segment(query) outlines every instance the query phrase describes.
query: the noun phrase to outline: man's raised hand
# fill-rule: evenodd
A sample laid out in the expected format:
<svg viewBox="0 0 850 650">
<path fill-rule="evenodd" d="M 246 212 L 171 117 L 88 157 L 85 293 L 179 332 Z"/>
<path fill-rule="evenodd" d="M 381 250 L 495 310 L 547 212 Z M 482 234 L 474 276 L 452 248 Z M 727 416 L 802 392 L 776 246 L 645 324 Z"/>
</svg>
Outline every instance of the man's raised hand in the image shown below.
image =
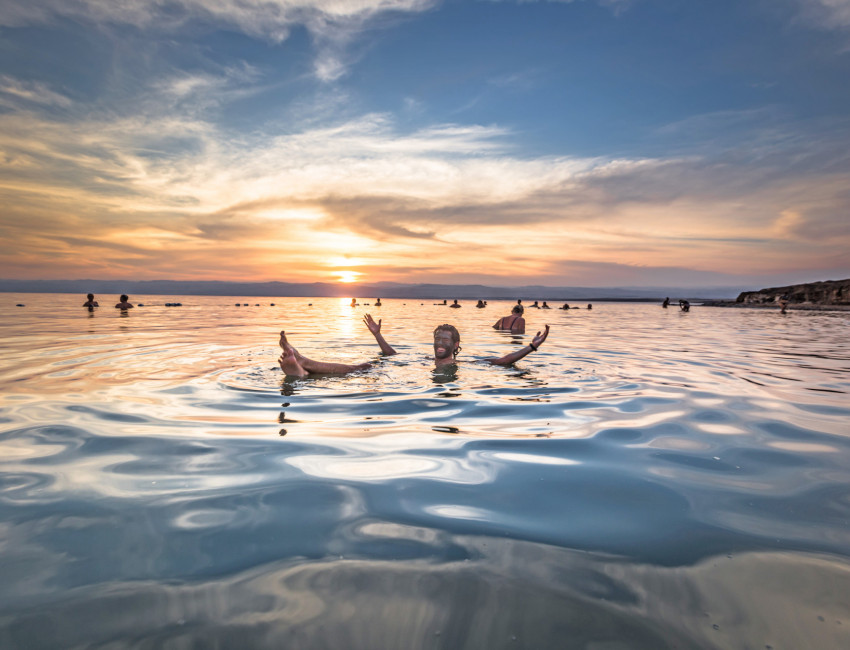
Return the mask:
<svg viewBox="0 0 850 650">
<path fill-rule="evenodd" d="M 381 319 L 376 323 L 370 314 L 366 314 L 363 319 L 365 324 L 373 335 L 380 333 L 381 327 Z"/>
<path fill-rule="evenodd" d="M 538 331 L 532 342 L 534 348 L 537 348 L 545 341 L 549 334 L 550 326 L 546 324 L 544 332 Z"/>
<path fill-rule="evenodd" d="M 380 318 L 376 323 L 370 314 L 366 314 L 363 319 L 366 325 L 375 338 L 381 348 L 382 353 L 389 355 L 397 353 L 386 341 L 381 333 L 381 322 Z"/>
</svg>

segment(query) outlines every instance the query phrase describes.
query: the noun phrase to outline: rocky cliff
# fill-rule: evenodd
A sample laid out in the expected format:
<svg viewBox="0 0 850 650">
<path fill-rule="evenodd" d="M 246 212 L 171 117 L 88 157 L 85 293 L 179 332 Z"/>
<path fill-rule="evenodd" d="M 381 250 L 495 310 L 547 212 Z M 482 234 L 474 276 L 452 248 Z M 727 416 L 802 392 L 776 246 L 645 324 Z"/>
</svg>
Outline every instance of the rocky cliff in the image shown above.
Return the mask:
<svg viewBox="0 0 850 650">
<path fill-rule="evenodd" d="M 767 288 L 757 291 L 743 292 L 736 298 L 736 303 L 746 305 L 778 304 L 780 297 L 784 294 L 789 297 L 789 305 L 850 305 L 850 279 L 836 281 L 826 281 L 773 288 Z"/>
</svg>

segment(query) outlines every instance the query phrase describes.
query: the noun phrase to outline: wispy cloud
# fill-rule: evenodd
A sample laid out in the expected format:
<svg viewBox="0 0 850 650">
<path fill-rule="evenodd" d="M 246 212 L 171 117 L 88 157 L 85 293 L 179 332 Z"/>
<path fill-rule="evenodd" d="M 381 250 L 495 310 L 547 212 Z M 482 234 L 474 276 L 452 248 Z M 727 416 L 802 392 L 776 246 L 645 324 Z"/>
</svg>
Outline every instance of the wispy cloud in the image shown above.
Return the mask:
<svg viewBox="0 0 850 650">
<path fill-rule="evenodd" d="M 17 108 L 29 106 L 45 106 L 68 107 L 72 102 L 68 97 L 51 89 L 43 83 L 21 80 L 3 74 L 0 78 L 0 104 L 10 108 Z"/>
<path fill-rule="evenodd" d="M 128 276 L 311 280 L 339 269 L 326 261 L 350 252 L 364 261 L 358 269 L 387 279 L 416 281 L 441 268 L 462 266 L 464 278 L 505 275 L 507 282 L 539 281 L 551 284 L 588 283 L 594 270 L 603 284 L 628 273 L 647 279 L 674 269 L 690 269 L 701 278 L 717 280 L 718 267 L 731 275 L 769 273 L 793 264 L 816 268 L 842 268 L 849 243 L 850 138 L 845 124 L 793 123 L 775 108 L 705 113 L 675 122 L 652 133 L 655 143 L 688 143 L 656 157 L 529 155 L 518 146 L 523 134 L 499 124 L 437 123 L 406 127 L 389 112 L 359 112 L 339 88 L 327 87 L 311 101 L 306 95 L 248 129 L 235 129 L 217 116 L 266 88 L 261 67 L 232 62 L 190 71 L 166 67 L 119 103 L 80 100 L 56 87 L 6 75 L 0 81 L 0 185 L 3 274 L 120 274 Z M 364 18 L 384 9 L 364 0 Z M 358 7 L 344 2 L 343 20 Z"/>
<path fill-rule="evenodd" d="M 590 280 L 576 265 L 596 262 L 634 271 L 633 280 L 659 277 L 641 267 L 688 268 L 708 281 L 720 264 L 731 275 L 775 272 L 792 259 L 837 269 L 850 241 L 847 153 L 842 143 L 792 139 L 776 123 L 772 156 L 764 133 L 754 135 L 763 153 L 755 159 L 748 153 L 754 142 L 672 158 L 630 158 L 524 157 L 513 149 L 519 134 L 496 125 L 440 124 L 404 132 L 389 114 L 368 114 L 336 123 L 289 125 L 286 133 L 261 131 L 237 136 L 202 118 L 179 100 L 192 95 L 193 105 L 232 87 L 225 75 L 165 79 L 139 114 L 58 120 L 49 114 L 22 110 L 0 115 L 0 194 L 6 207 L 0 226 L 13 273 L 32 273 L 38 259 L 66 268 L 167 278 L 190 268 L 195 277 L 278 278 L 283 267 L 289 279 L 323 277 L 323 260 L 350 252 L 364 259 L 363 270 L 379 269 L 383 279 L 423 280 L 403 274 L 411 259 L 429 259 L 432 271 L 461 259 L 467 277 L 500 273 L 493 263 L 509 250 L 530 252 L 510 260 L 511 282 L 523 276 L 550 283 L 577 283 L 568 273 Z M 716 117 L 670 126 L 673 134 Z M 793 169 L 794 159 L 803 157 L 807 174 Z"/>
<path fill-rule="evenodd" d="M 204 104 L 212 100 L 219 102 L 230 101 L 237 98 L 235 94 L 254 93 L 258 91 L 257 84 L 261 78 L 261 72 L 252 66 L 244 63 L 238 65 L 223 67 L 215 73 L 192 73 L 184 71 L 176 71 L 172 74 L 152 82 L 152 89 L 158 94 L 157 101 L 172 99 L 176 101 L 188 100 Z"/>
<path fill-rule="evenodd" d="M 803 18 L 813 24 L 828 29 L 845 29 L 850 28 L 850 0 L 796 0 L 800 6 Z"/>
<path fill-rule="evenodd" d="M 532 89 L 539 84 L 541 75 L 539 70 L 526 70 L 526 71 L 510 73 L 497 76 L 490 79 L 488 83 L 496 88 L 511 89 L 521 91 L 526 91 Z"/>
<path fill-rule="evenodd" d="M 553 284 L 659 283 L 665 275 L 715 282 L 791 269 L 844 269 L 850 241 L 850 126 L 838 80 L 842 62 L 832 59 L 804 82 L 781 72 L 800 49 L 768 66 L 759 55 L 745 65 L 760 74 L 730 72 L 721 59 L 738 57 L 734 39 L 756 26 L 754 11 L 695 50 L 668 38 L 688 11 L 654 12 L 651 26 L 639 8 L 613 18 L 631 3 L 605 0 L 556 7 L 453 5 L 379 43 L 374 34 L 439 6 L 439 0 L 185 0 L 137 2 L 94 0 L 12 0 L 0 12 L 11 55 L 0 73 L 0 276 L 78 275 L 244 279 L 333 279 L 341 259 L 355 259 L 364 279 L 412 281 L 485 279 Z M 841 30 L 850 25 L 850 0 L 782 0 L 781 8 L 821 28 Z M 725 25 L 724 10 L 702 2 L 696 15 Z M 495 32 L 512 46 L 503 57 L 490 54 Z M 360 74 L 341 80 L 368 50 L 372 55 Z M 550 22 L 555 15 L 576 30 L 570 38 Z M 576 156 L 574 146 L 620 153 Z M 802 48 L 814 36 L 805 29 L 789 47 Z M 459 70 L 475 83 L 441 83 Z M 31 34 L 58 44 L 33 50 Z M 698 63 L 708 51 L 715 66 L 708 75 Z M 553 52 L 566 56 L 562 71 L 550 66 Z M 633 55 L 640 74 L 620 76 Z M 471 30 L 484 16 L 496 32 Z M 758 92 L 749 87 L 754 79 L 777 85 Z M 774 34 L 762 43 L 783 48 L 787 43 Z M 447 47 L 430 58 L 436 34 Z M 60 62 L 67 44 L 78 56 Z M 660 115 L 676 116 L 659 128 Z M 38 24 L 46 29 L 13 29 Z"/>
<path fill-rule="evenodd" d="M 0 25 L 12 27 L 51 22 L 58 17 L 66 17 L 107 27 L 111 25 L 131 25 L 147 31 L 168 34 L 189 27 L 201 27 L 234 29 L 253 37 L 279 43 L 287 39 L 294 28 L 303 27 L 309 31 L 317 47 L 314 70 L 317 77 L 324 81 L 336 80 L 345 73 L 352 61 L 351 45 L 376 18 L 419 13 L 432 8 L 439 0 L 215 0 L 174 0 L 170 2 L 115 2 L 100 0 L 41 0 L 37 2 L 13 0 L 4 4 L 0 17 Z"/>
</svg>

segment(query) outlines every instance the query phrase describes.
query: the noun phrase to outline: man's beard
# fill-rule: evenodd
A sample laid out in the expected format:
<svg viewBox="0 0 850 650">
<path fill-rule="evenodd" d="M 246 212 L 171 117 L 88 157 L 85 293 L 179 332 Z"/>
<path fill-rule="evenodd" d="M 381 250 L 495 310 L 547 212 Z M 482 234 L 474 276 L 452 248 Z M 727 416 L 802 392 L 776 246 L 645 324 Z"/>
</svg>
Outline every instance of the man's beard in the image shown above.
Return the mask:
<svg viewBox="0 0 850 650">
<path fill-rule="evenodd" d="M 450 358 L 453 356 L 453 348 L 450 347 L 442 348 L 442 351 L 440 351 L 441 346 L 434 346 L 434 353 L 435 357 L 439 359 Z"/>
</svg>

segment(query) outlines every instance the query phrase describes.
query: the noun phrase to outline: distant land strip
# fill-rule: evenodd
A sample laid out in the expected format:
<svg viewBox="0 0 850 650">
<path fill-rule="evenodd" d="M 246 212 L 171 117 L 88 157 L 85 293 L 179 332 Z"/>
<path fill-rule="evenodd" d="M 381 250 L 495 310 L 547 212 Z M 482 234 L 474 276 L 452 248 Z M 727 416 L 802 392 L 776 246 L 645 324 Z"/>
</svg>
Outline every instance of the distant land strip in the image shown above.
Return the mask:
<svg viewBox="0 0 850 650">
<path fill-rule="evenodd" d="M 637 287 L 613 288 L 529 286 L 511 287 L 497 287 L 481 285 L 405 284 L 389 282 L 345 284 L 339 283 L 322 283 L 187 281 L 155 280 L 147 281 L 101 280 L 30 280 L 0 279 L 0 292 L 13 293 L 49 293 L 157 295 L 252 296 L 283 297 L 352 297 L 454 300 L 493 300 L 516 299 L 546 301 L 557 303 L 573 301 L 660 301 L 669 296 L 674 301 L 683 298 L 693 301 L 730 298 L 740 291 L 741 287 L 717 287 L 700 289 L 668 287 L 641 288 Z"/>
</svg>

